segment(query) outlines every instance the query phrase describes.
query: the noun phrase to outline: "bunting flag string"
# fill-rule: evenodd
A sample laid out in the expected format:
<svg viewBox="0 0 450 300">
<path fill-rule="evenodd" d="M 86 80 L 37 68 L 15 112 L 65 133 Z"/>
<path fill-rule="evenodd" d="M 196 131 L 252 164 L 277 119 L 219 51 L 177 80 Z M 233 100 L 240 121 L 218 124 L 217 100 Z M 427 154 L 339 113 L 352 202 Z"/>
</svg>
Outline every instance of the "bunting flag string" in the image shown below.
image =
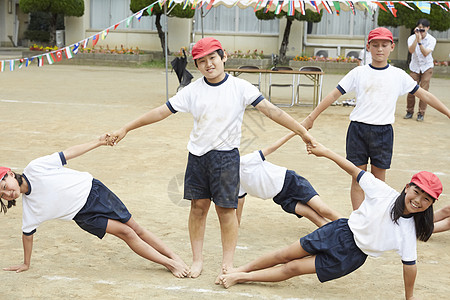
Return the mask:
<svg viewBox="0 0 450 300">
<path fill-rule="evenodd" d="M 134 18 L 140 21 L 145 10 L 151 16 L 153 9 L 157 2 L 161 8 L 168 0 L 159 0 L 133 14 L 112 26 L 108 27 L 97 33 L 73 44 L 44 54 L 39 54 L 31 57 L 5 60 L 0 60 L 0 72 L 5 72 L 9 63 L 9 70 L 13 72 L 16 68 L 21 70 L 23 66 L 28 67 L 36 59 L 38 68 L 44 66 L 44 59 L 47 59 L 49 66 L 62 60 L 64 55 L 66 59 L 71 59 L 80 52 L 80 46 L 86 49 L 91 39 L 93 48 L 96 45 L 101 37 L 103 41 L 108 35 L 110 30 L 115 30 L 124 22 L 127 29 Z M 325 10 L 332 15 L 334 10 L 338 16 L 341 10 L 341 4 L 347 5 L 355 15 L 356 11 L 355 3 L 357 3 L 371 14 L 372 12 L 369 3 L 374 4 L 386 12 L 390 12 L 395 17 L 397 17 L 397 10 L 394 5 L 395 1 L 323 1 L 289 0 L 276 0 L 275 14 L 280 14 L 283 8 L 289 16 L 295 15 L 295 10 L 305 15 L 306 6 L 309 5 L 311 9 L 320 13 L 321 8 Z M 431 3 L 446 11 L 450 10 L 450 1 L 398 1 L 398 3 L 412 10 L 416 10 L 411 4 L 424 13 L 429 14 L 431 10 Z M 170 0 L 168 4 L 169 8 L 176 3 L 181 4 L 185 9 L 190 3 L 192 9 L 199 9 L 207 3 L 207 10 L 211 9 L 215 4 L 215 0 Z M 254 5 L 254 11 L 263 10 L 265 14 L 272 8 L 275 0 L 257 0 Z M 241 0 L 235 0 L 233 7 L 239 4 Z"/>
</svg>

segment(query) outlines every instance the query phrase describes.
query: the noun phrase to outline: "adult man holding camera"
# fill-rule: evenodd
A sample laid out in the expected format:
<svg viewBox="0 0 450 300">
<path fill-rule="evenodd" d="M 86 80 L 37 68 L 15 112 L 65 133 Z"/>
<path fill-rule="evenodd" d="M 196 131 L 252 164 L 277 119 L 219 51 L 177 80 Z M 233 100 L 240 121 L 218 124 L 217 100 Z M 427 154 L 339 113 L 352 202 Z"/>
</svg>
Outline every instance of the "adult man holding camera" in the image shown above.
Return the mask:
<svg viewBox="0 0 450 300">
<path fill-rule="evenodd" d="M 408 39 L 408 49 L 411 54 L 411 61 L 409 67 L 410 71 L 410 75 L 423 89 L 428 90 L 433 71 L 433 66 L 434 66 L 432 54 L 431 54 L 435 47 L 436 43 L 436 39 L 427 32 L 430 28 L 430 23 L 428 19 L 419 19 L 414 30 L 414 33 Z M 407 106 L 406 110 L 407 112 L 404 119 L 410 119 L 413 117 L 415 104 L 415 96 L 411 94 L 408 94 L 407 99 Z M 419 105 L 417 117 L 417 121 L 423 121 L 427 105 L 426 103 L 419 99 Z"/>
</svg>

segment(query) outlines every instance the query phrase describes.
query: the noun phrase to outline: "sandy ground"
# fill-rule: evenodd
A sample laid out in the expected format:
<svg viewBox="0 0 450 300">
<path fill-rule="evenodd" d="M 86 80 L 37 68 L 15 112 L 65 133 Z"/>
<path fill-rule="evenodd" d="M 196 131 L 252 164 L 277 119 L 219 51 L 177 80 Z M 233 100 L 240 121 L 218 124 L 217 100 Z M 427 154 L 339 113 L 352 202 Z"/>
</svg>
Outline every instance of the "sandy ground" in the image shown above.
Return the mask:
<svg viewBox="0 0 450 300">
<path fill-rule="evenodd" d="M 177 299 L 355 299 L 403 299 L 402 263 L 397 253 L 388 253 L 377 259 L 369 258 L 365 265 L 349 276 L 322 285 L 313 274 L 278 283 L 237 285 L 227 290 L 213 282 L 220 269 L 221 253 L 220 230 L 215 210 L 211 209 L 208 219 L 204 248 L 204 272 L 198 279 L 178 279 L 161 266 L 143 259 L 135 254 L 119 239 L 108 235 L 102 240 L 83 231 L 73 222 L 53 221 L 42 224 L 35 235 L 31 269 L 24 273 L 0 272 L 1 299 L 146 299 L 150 298 Z M 33 159 L 92 139 L 105 132 L 111 131 L 152 108 L 165 102 L 165 70 L 57 65 L 40 67 L 33 66 L 26 69 L 0 73 L 0 103 L 2 118 L 1 164 L 19 172 Z M 102 147 L 70 162 L 69 167 L 91 173 L 106 184 L 122 199 L 138 222 L 159 236 L 190 265 L 191 255 L 187 226 L 189 202 L 181 199 L 182 183 L 187 154 L 186 146 L 192 125 L 191 115 L 178 113 L 161 122 L 132 132 L 116 148 Z M 393 164 L 387 175 L 387 183 L 400 190 L 415 172 L 422 170 L 437 172 L 444 185 L 444 192 L 434 209 L 449 205 L 450 171 L 450 121 L 430 107 L 423 123 L 403 119 L 406 98 L 401 96 L 398 103 Z M 243 216 L 235 258 L 235 265 L 241 265 L 265 253 L 288 245 L 315 229 L 311 222 L 286 214 L 274 202 L 248 197 Z M 267 159 L 272 162 L 289 168 L 308 178 L 329 205 L 347 216 L 351 211 L 349 196 L 350 177 L 326 159 L 307 156 L 300 138 L 294 138 Z M 449 294 L 450 260 L 450 232 L 435 235 L 426 243 L 418 242 L 418 276 L 416 282 L 416 295 L 422 299 L 447 299 Z M 346 128 L 351 107 L 334 106 L 328 109 L 317 121 L 311 132 L 318 140 L 340 154 L 344 154 Z M 245 154 L 265 146 L 286 134 L 287 130 L 272 122 L 250 107 L 245 114 L 241 152 Z M 21 237 L 21 200 L 16 206 L 0 218 L 1 268 L 22 262 L 23 256 Z M 433 78 L 430 90 L 450 107 L 450 79 Z M 311 111 L 311 106 L 296 106 L 284 109 L 299 121 Z M 342 75 L 325 75 L 324 94 L 334 88 Z M 170 94 L 174 93 L 178 84 L 173 72 L 169 77 Z M 311 91 L 305 90 L 302 100 L 309 101 Z M 288 98 L 290 93 L 279 91 L 281 97 Z"/>
</svg>

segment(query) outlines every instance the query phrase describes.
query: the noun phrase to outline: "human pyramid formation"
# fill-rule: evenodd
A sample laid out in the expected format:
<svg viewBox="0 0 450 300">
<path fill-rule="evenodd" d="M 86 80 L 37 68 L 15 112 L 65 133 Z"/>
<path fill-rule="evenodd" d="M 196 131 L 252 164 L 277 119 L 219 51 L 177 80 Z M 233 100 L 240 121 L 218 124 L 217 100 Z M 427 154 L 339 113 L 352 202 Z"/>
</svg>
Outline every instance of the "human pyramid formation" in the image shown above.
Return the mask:
<svg viewBox="0 0 450 300">
<path fill-rule="evenodd" d="M 22 195 L 23 211 L 23 235 L 24 263 L 3 270 L 20 272 L 29 270 L 34 234 L 42 222 L 53 219 L 73 220 L 83 229 L 101 239 L 107 232 L 125 241 L 132 250 L 142 257 L 164 266 L 177 277 L 199 277 L 203 268 L 203 247 L 207 213 L 213 201 L 219 219 L 222 243 L 222 270 L 215 282 L 227 288 L 242 282 L 279 282 L 299 275 L 316 273 L 320 283 L 347 275 L 361 266 L 368 256 L 378 256 L 389 250 L 396 250 L 402 258 L 406 299 L 412 299 L 416 274 L 416 240 L 427 241 L 433 233 L 450 229 L 450 206 L 433 214 L 433 204 L 442 193 L 442 184 L 435 174 L 424 171 L 415 174 L 399 193 L 384 182 L 386 171 L 390 166 L 392 157 L 394 112 L 397 98 L 409 92 L 450 118 L 450 110 L 431 93 L 423 89 L 402 70 L 388 64 L 388 58 L 395 46 L 391 31 L 380 27 L 369 32 L 367 50 L 372 54 L 372 64 L 358 67 L 349 72 L 310 114 L 300 123 L 264 98 L 260 91 L 249 82 L 224 73 L 224 67 L 227 57 L 219 41 L 211 37 L 203 38 L 191 49 L 195 65 L 203 76 L 180 91 L 164 104 L 153 109 L 114 132 L 102 135 L 98 139 L 35 159 L 19 175 L 7 167 L 0 167 L 0 185 L 1 207 L 4 213 L 15 204 L 15 200 Z M 68 161 L 102 145 L 116 146 L 131 130 L 163 120 L 176 112 L 190 112 L 195 120 L 188 145 L 189 155 L 185 175 L 184 198 L 191 201 L 188 225 L 193 259 L 190 267 L 155 235 L 139 225 L 119 198 L 91 174 L 63 167 Z M 264 199 L 271 198 L 287 212 L 311 220 L 319 229 L 282 249 L 265 255 L 237 268 L 232 266 L 246 193 Z M 307 180 L 292 170 L 267 162 L 266 157 L 298 134 L 306 144 L 307 153 L 330 159 L 352 177 L 351 198 L 353 210 L 349 218 L 345 218 L 326 204 Z M 342 157 L 316 141 L 308 132 L 318 115 L 342 95 L 356 90 L 356 105 L 350 116 L 350 123 L 347 136 L 347 158 Z M 243 115 L 246 107 L 250 104 L 274 121 L 293 131 L 268 147 L 240 157 L 239 150 Z M 366 171 L 370 159 L 371 172 Z"/>
</svg>

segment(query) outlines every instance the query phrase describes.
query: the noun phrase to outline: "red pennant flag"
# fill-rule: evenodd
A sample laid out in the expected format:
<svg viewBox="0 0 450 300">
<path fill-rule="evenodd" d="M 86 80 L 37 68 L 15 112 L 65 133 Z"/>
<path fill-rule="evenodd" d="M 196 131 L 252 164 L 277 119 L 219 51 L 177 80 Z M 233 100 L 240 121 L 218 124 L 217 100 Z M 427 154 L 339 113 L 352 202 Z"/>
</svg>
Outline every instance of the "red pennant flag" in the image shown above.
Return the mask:
<svg viewBox="0 0 450 300">
<path fill-rule="evenodd" d="M 214 2 L 214 0 L 211 0 L 206 9 L 208 10 L 211 9 L 212 6 Z"/>
<path fill-rule="evenodd" d="M 377 4 L 380 8 L 386 12 L 388 12 L 384 6 L 383 5 L 383 4 L 377 1 L 373 2 L 373 3 Z"/>
<path fill-rule="evenodd" d="M 56 61 L 61 61 L 63 56 L 62 54 L 62 50 L 59 50 L 55 52 L 56 57 Z"/>
<path fill-rule="evenodd" d="M 92 42 L 92 47 L 94 47 L 97 43 L 99 39 L 99 35 L 98 34 L 94 36 Z"/>
<path fill-rule="evenodd" d="M 114 26 L 114 30 L 121 24 L 119 23 L 118 23 Z"/>
</svg>

